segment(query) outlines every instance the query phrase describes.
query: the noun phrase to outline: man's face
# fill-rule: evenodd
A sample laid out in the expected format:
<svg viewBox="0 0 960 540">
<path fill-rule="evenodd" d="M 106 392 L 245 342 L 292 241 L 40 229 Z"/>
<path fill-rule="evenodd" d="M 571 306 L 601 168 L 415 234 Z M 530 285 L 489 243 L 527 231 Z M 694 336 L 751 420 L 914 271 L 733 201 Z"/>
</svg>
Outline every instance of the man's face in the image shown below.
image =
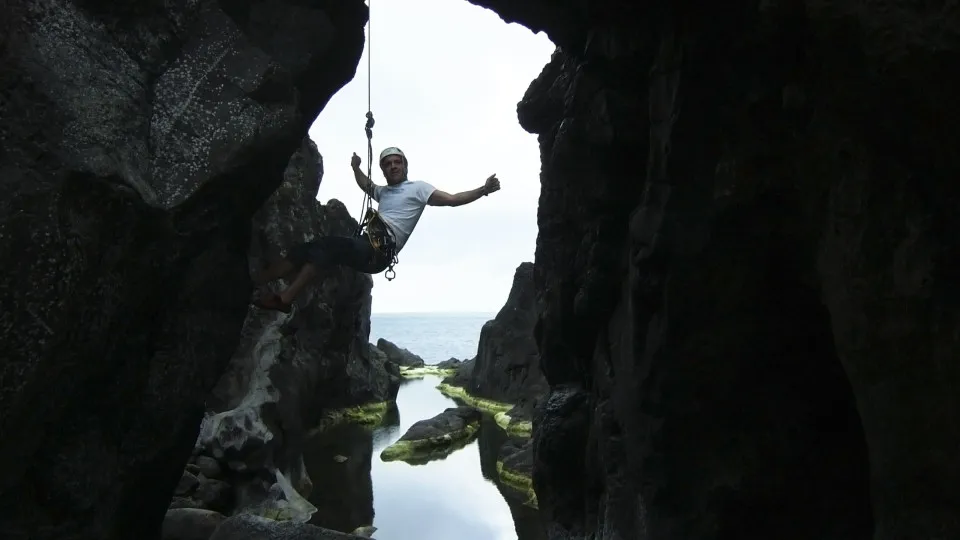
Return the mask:
<svg viewBox="0 0 960 540">
<path fill-rule="evenodd" d="M 405 177 L 403 158 L 398 155 L 390 155 L 381 160 L 381 168 L 388 183 L 392 185 L 403 181 Z"/>
</svg>

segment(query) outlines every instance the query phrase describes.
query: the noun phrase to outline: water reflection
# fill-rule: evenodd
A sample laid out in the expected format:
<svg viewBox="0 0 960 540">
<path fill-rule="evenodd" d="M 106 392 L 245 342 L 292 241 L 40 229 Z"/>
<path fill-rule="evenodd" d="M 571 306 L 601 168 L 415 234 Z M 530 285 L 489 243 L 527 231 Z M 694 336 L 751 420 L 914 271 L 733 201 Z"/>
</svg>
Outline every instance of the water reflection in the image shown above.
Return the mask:
<svg viewBox="0 0 960 540">
<path fill-rule="evenodd" d="M 369 428 L 353 424 L 342 424 L 329 429 L 306 441 L 304 454 L 307 471 L 314 484 L 314 490 L 307 499 L 318 509 L 309 523 L 350 533 L 358 527 L 370 525 L 374 519 L 373 490 L 370 472 L 375 440 L 374 435 Z M 399 412 L 395 405 L 388 411 L 381 432 L 394 434 L 399 428 Z"/>
<path fill-rule="evenodd" d="M 511 512 L 515 525 L 515 530 L 518 540 L 545 540 L 546 536 L 538 510 L 524 504 L 527 496 L 502 485 L 500 481 L 496 466 L 501 448 L 508 439 L 506 432 L 498 427 L 492 417 L 486 416 L 482 419 L 478 440 L 478 449 L 480 457 L 481 471 L 483 477 L 496 484 Z"/>
<path fill-rule="evenodd" d="M 535 509 L 524 506 L 506 490 L 501 495 L 496 470 L 497 450 L 506 437 L 490 418 L 485 419 L 478 439 L 447 457 L 420 465 L 412 465 L 399 461 L 382 463 L 378 453 L 401 437 L 413 423 L 436 415 L 456 403 L 436 390 L 439 377 L 405 381 L 397 397 L 397 409 L 403 414 L 395 415 L 387 425 L 371 430 L 356 426 L 340 426 L 313 437 L 308 443 L 305 461 L 315 487 L 309 499 L 319 509 L 311 523 L 347 532 L 371 523 L 378 528 L 373 536 L 379 540 L 538 540 L 544 538 Z"/>
</svg>

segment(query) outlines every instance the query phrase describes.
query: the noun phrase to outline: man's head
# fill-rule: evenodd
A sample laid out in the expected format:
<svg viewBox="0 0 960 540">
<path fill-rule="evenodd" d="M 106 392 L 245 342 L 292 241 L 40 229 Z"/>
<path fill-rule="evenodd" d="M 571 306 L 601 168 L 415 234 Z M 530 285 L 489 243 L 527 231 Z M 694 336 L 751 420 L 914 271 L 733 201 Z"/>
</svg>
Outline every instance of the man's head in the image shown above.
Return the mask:
<svg viewBox="0 0 960 540">
<path fill-rule="evenodd" d="M 408 163 L 404 154 L 399 148 L 393 147 L 389 147 L 382 151 L 380 155 L 380 167 L 388 184 L 393 185 L 403 182 L 407 179 L 408 169 Z"/>
</svg>

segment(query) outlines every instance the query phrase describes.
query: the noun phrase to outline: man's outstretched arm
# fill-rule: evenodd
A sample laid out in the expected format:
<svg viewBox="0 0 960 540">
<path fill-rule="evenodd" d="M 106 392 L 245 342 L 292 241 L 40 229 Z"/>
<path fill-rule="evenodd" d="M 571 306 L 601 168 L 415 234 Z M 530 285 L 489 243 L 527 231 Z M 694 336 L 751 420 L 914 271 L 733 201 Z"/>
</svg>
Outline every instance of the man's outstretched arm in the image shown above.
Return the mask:
<svg viewBox="0 0 960 540">
<path fill-rule="evenodd" d="M 499 190 L 500 188 L 499 182 L 495 174 L 488 177 L 484 185 L 475 189 L 461 192 L 454 194 L 450 194 L 440 190 L 435 190 L 428 200 L 428 205 L 433 206 L 449 206 L 453 207 L 468 204 L 477 200 L 481 197 Z"/>
<path fill-rule="evenodd" d="M 357 185 L 372 198 L 373 196 L 375 185 L 360 168 L 361 163 L 361 159 L 355 152 L 351 159 L 351 165 Z"/>
</svg>

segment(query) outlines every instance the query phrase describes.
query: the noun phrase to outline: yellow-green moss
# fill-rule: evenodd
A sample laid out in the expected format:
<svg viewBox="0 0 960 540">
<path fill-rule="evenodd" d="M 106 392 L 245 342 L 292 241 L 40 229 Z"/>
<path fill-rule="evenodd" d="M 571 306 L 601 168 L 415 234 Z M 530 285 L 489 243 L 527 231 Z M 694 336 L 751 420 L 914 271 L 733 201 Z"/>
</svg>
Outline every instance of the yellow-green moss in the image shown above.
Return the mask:
<svg viewBox="0 0 960 540">
<path fill-rule="evenodd" d="M 439 368 L 436 366 L 427 365 L 427 366 L 418 367 L 400 366 L 399 372 L 402 378 L 412 379 L 421 378 L 430 375 L 444 378 L 456 375 L 457 369 Z"/>
<path fill-rule="evenodd" d="M 478 410 L 493 415 L 501 412 L 505 413 L 514 407 L 511 404 L 499 402 L 471 395 L 462 387 L 456 386 L 446 383 L 440 383 L 437 387 L 440 392 L 449 397 L 457 399 Z"/>
<path fill-rule="evenodd" d="M 437 437 L 431 437 L 424 439 L 398 441 L 384 449 L 380 455 L 382 461 L 387 462 L 400 460 L 413 464 L 421 464 L 447 456 L 454 451 L 463 447 L 472 441 L 479 429 L 479 422 L 470 422 L 462 429 Z"/>
<path fill-rule="evenodd" d="M 493 415 L 498 426 L 511 435 L 519 437 L 531 437 L 532 433 L 532 421 L 526 420 L 515 420 L 505 412 L 500 412 Z"/>
<path fill-rule="evenodd" d="M 532 480 L 530 476 L 505 468 L 503 462 L 498 460 L 496 466 L 499 478 L 502 485 L 521 494 L 525 497 L 523 504 L 537 510 L 538 506 L 538 500 L 532 484 Z"/>
<path fill-rule="evenodd" d="M 388 412 L 391 402 L 375 402 L 362 405 L 327 411 L 321 419 L 315 428 L 311 430 L 311 433 L 320 432 L 333 426 L 345 423 L 351 423 L 371 427 L 375 427 L 381 424 L 384 420 Z"/>
</svg>

